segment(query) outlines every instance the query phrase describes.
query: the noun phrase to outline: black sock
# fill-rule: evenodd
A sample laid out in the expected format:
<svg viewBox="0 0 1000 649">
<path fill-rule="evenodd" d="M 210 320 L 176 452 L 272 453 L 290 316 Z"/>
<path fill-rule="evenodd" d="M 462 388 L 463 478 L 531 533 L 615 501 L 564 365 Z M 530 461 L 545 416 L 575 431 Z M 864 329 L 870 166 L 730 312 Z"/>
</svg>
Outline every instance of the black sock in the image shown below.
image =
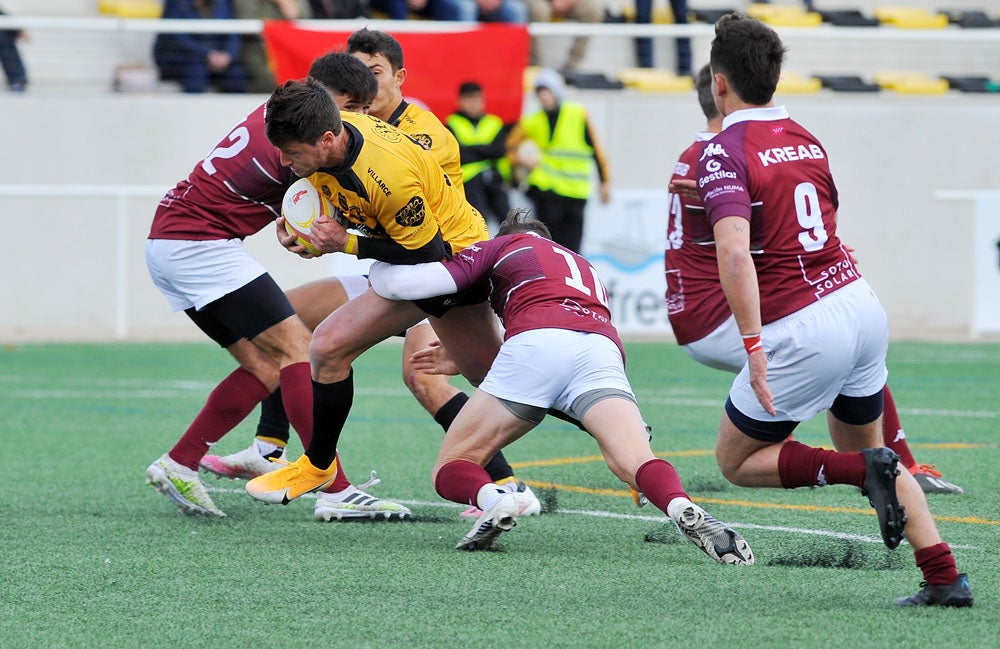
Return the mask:
<svg viewBox="0 0 1000 649">
<path fill-rule="evenodd" d="M 339 439 L 353 402 L 354 390 L 352 369 L 348 377 L 341 381 L 329 384 L 319 383 L 313 380 L 313 415 L 314 419 L 312 439 L 306 453 L 313 466 L 319 469 L 327 469 L 333 461 L 336 454 Z"/>
<path fill-rule="evenodd" d="M 462 408 L 469 398 L 464 392 L 459 392 L 434 414 L 434 419 L 446 432 Z M 493 482 L 498 482 L 503 479 L 513 477 L 514 472 L 501 451 L 498 451 L 484 467 Z"/>
<path fill-rule="evenodd" d="M 464 392 L 459 392 L 453 397 L 434 414 L 434 419 L 446 432 L 462 408 L 469 398 Z"/>
<path fill-rule="evenodd" d="M 491 479 L 494 483 L 499 483 L 500 481 L 514 476 L 514 472 L 512 468 L 501 451 L 498 451 L 483 468 L 489 475 Z"/>
<path fill-rule="evenodd" d="M 256 436 L 272 438 L 288 443 L 290 427 L 283 405 L 280 386 L 261 403 L 261 412 L 256 431 Z"/>
</svg>

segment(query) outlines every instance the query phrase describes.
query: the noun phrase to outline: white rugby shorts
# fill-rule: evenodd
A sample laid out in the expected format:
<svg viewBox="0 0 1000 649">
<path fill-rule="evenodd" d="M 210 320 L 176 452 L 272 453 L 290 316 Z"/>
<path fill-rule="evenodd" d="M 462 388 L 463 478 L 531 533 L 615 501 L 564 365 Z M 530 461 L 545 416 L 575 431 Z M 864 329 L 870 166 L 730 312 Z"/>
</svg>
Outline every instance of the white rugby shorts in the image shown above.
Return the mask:
<svg viewBox="0 0 1000 649">
<path fill-rule="evenodd" d="M 714 330 L 703 338 L 681 347 L 689 356 L 701 364 L 711 368 L 727 371 L 734 374 L 739 372 L 745 364 L 747 359 L 741 336 L 734 316 L 730 315 L 725 321 Z"/>
<path fill-rule="evenodd" d="M 160 239 L 148 239 L 146 243 L 146 263 L 153 282 L 166 297 L 173 311 L 181 311 L 193 307 L 198 310 L 218 299 L 243 287 L 267 272 L 263 265 L 248 253 L 240 239 L 196 241 Z"/>
<path fill-rule="evenodd" d="M 865 279 L 859 279 L 795 313 L 763 326 L 762 339 L 764 351 L 768 356 L 767 378 L 778 416 L 772 417 L 761 407 L 750 385 L 748 368 L 744 367 L 734 381 L 729 397 L 740 412 L 759 421 L 805 421 L 830 408 L 838 395 L 853 397 L 871 396 L 883 388 L 887 379 L 886 356 L 888 345 L 888 330 L 886 313 Z"/>
<path fill-rule="evenodd" d="M 551 407 L 570 414 L 575 400 L 586 393 L 601 389 L 618 390 L 634 397 L 630 384 L 625 374 L 623 360 L 618 346 L 604 335 L 560 329 L 538 329 L 520 333 L 505 341 L 479 389 L 498 398 L 546 409 Z"/>
</svg>

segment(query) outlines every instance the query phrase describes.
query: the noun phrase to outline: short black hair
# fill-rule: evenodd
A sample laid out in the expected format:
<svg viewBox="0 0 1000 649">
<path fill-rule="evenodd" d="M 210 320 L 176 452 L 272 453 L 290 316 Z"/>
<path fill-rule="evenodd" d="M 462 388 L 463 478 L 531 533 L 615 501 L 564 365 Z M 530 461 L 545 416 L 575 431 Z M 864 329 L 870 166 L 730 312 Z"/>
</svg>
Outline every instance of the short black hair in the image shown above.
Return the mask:
<svg viewBox="0 0 1000 649">
<path fill-rule="evenodd" d="M 309 69 L 308 76 L 323 84 L 330 92 L 336 95 L 345 95 L 362 104 L 370 104 L 378 93 L 378 83 L 370 69 L 356 57 L 344 51 L 332 51 L 315 59 Z"/>
<path fill-rule="evenodd" d="M 347 51 L 352 54 L 358 52 L 371 56 L 382 55 L 388 60 L 394 72 L 404 67 L 402 46 L 394 37 L 384 32 L 363 28 L 349 35 L 347 43 Z"/>
<path fill-rule="evenodd" d="M 316 144 L 326 131 L 339 135 L 343 127 L 340 112 L 329 91 L 315 79 L 308 78 L 304 81 L 291 80 L 276 88 L 267 102 L 265 110 L 265 130 L 270 143 L 279 148 L 294 143 Z"/>
<path fill-rule="evenodd" d="M 525 208 L 516 208 L 510 210 L 501 224 L 498 229 L 497 236 L 521 233 L 535 233 L 547 239 L 552 239 L 549 228 L 543 222 L 529 218 L 530 214 L 529 210 Z"/>
<path fill-rule="evenodd" d="M 482 93 L 482 86 L 478 83 L 474 81 L 466 81 L 460 85 L 458 92 L 460 96 L 464 96 L 478 94 Z"/>
<path fill-rule="evenodd" d="M 711 65 L 707 64 L 698 70 L 695 81 L 695 87 L 699 104 L 706 119 L 711 120 L 719 116 L 719 111 L 714 98 L 711 87 L 713 75 L 712 74 Z"/>
<path fill-rule="evenodd" d="M 731 12 L 719 19 L 715 26 L 715 36 L 711 45 L 710 62 L 713 73 L 723 74 L 736 94 L 746 103 L 759 106 L 770 102 L 777 86 L 786 49 L 777 33 L 759 20 Z"/>
</svg>

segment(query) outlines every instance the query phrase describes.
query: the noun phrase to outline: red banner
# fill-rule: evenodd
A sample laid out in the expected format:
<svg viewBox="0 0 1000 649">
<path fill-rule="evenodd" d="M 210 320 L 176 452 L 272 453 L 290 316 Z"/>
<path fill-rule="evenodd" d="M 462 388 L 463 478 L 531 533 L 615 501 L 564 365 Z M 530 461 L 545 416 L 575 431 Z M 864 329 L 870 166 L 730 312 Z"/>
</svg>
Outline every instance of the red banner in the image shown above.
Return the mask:
<svg viewBox="0 0 1000 649">
<path fill-rule="evenodd" d="M 404 55 L 404 64 L 408 73 L 402 89 L 405 97 L 415 99 L 429 108 L 443 121 L 447 115 L 455 111 L 459 84 L 468 81 L 476 81 L 483 87 L 488 111 L 498 115 L 507 123 L 519 119 L 523 101 L 523 74 L 528 61 L 529 37 L 525 26 L 502 24 L 482 24 L 477 27 L 463 31 L 421 32 L 389 32 L 400 42 Z M 305 77 L 314 58 L 333 50 L 344 50 L 350 32 L 320 31 L 303 29 L 282 21 L 266 21 L 263 34 L 268 53 L 275 66 L 275 75 L 278 82 Z"/>
</svg>

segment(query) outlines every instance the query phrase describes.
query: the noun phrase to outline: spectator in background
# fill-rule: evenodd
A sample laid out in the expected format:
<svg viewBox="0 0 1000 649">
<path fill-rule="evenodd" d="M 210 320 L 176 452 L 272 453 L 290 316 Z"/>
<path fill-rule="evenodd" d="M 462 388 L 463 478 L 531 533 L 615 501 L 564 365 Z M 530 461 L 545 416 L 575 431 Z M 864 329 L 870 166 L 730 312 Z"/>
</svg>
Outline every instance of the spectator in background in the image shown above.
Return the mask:
<svg viewBox="0 0 1000 649">
<path fill-rule="evenodd" d="M 240 45 L 239 61 L 247 74 L 246 91 L 253 93 L 272 93 L 276 86 L 275 79 L 262 37 L 258 34 L 245 34 L 240 37 Z M 312 18 L 312 11 L 307 0 L 231 0 L 233 16 L 238 19 L 289 20 L 306 19 Z"/>
<path fill-rule="evenodd" d="M 675 41 L 676 54 L 675 65 L 675 73 L 679 76 L 692 76 L 691 59 L 691 42 L 689 37 L 677 37 Z M 648 37 L 640 37 L 635 39 L 635 46 L 637 65 L 642 68 L 654 68 L 653 41 Z M 640 24 L 650 24 L 652 20 L 652 14 L 653 0 L 635 0 L 636 6 L 635 23 Z M 687 0 L 669 0 L 675 24 L 688 24 Z"/>
<path fill-rule="evenodd" d="M 6 77 L 9 90 L 13 92 L 22 92 L 26 89 L 27 81 L 26 71 L 16 45 L 17 39 L 26 37 L 24 32 L 19 30 L 0 30 L 0 64 Z M 0 8 L 0 15 L 5 14 Z"/>
<path fill-rule="evenodd" d="M 526 0 L 528 8 L 530 22 L 551 22 L 557 18 L 586 23 L 601 23 L 604 18 L 604 6 L 599 0 Z M 560 69 L 565 72 L 577 72 L 586 54 L 590 38 L 583 36 L 573 38 L 567 59 Z M 534 37 L 531 41 L 530 64 L 536 66 L 543 66 L 540 38 Z"/>
<path fill-rule="evenodd" d="M 311 7 L 313 18 L 318 19 L 347 19 L 367 17 L 371 17 L 369 2 L 368 0 L 309 0 Z"/>
<path fill-rule="evenodd" d="M 458 21 L 505 22 L 522 24 L 527 22 L 528 12 L 521 0 L 371 0 L 371 8 L 386 14 L 392 20 L 407 20 L 411 14 L 429 19 L 445 21 Z"/>
<path fill-rule="evenodd" d="M 592 178 L 595 164 L 600 181 L 599 190 L 602 203 L 610 202 L 610 175 L 605 155 L 597 140 L 584 107 L 576 103 L 563 101 L 564 85 L 559 73 L 549 67 L 539 72 L 535 82 L 535 91 L 542 108 L 522 118 L 512 130 L 507 142 L 508 154 L 515 164 L 530 169 L 527 178 L 527 195 L 534 205 L 535 216 L 547 225 L 554 241 L 575 252 L 579 252 L 582 240 L 585 206 L 593 188 Z M 529 139 L 537 148 L 537 155 L 531 154 L 523 144 Z"/>
<path fill-rule="evenodd" d="M 244 92 L 246 87 L 246 77 L 244 69 L 238 60 L 240 41 L 238 34 L 202 34 L 162 33 L 157 35 L 153 49 L 154 61 L 159 69 L 162 80 L 179 82 L 186 93 L 201 93 L 206 91 L 210 83 L 216 85 L 221 92 L 234 93 Z M 162 19 L 232 19 L 231 8 L 226 0 L 165 0 Z"/>
<path fill-rule="evenodd" d="M 460 85 L 458 97 L 458 110 L 446 118 L 446 124 L 459 142 L 462 172 L 466 198 L 487 220 L 491 231 L 495 231 L 510 209 L 510 205 L 505 184 L 509 177 L 510 164 L 506 157 L 506 139 L 513 125 L 506 125 L 499 116 L 487 113 L 483 90 L 479 83 L 469 81 Z"/>
</svg>

